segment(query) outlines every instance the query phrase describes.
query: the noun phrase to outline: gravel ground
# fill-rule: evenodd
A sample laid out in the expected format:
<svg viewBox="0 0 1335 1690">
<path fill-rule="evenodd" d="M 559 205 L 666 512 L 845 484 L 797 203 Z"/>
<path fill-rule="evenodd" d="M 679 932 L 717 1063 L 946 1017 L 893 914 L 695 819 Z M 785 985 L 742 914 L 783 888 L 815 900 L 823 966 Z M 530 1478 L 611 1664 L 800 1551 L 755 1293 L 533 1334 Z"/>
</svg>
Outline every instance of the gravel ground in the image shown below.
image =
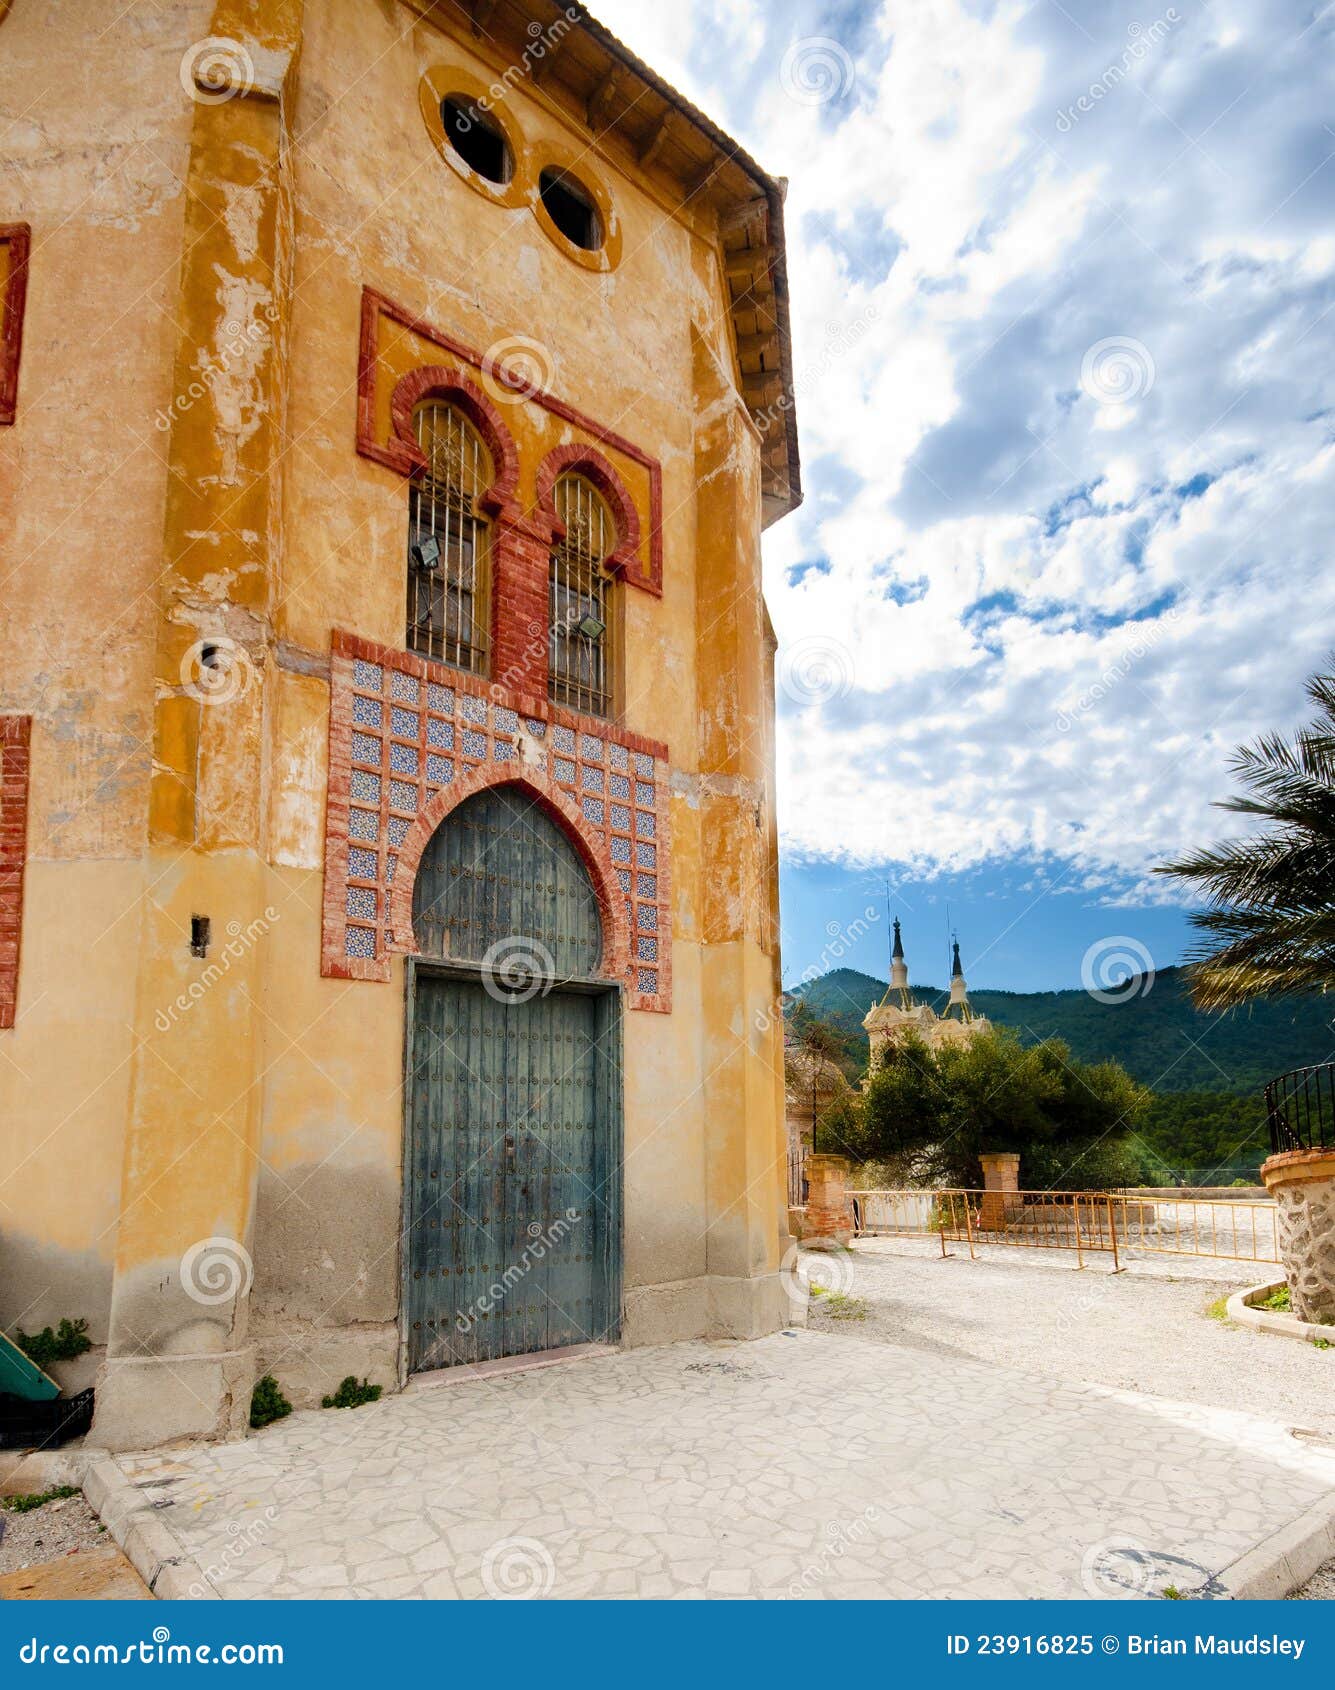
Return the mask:
<svg viewBox="0 0 1335 1690">
<path fill-rule="evenodd" d="M 994 1361 L 1027 1372 L 1084 1381 L 1190 1402 L 1243 1410 L 1335 1442 L 1335 1355 L 1291 1339 L 1263 1334 L 1207 1317 L 1207 1306 L 1244 1284 L 1280 1277 L 1280 1270 L 1211 1262 L 1215 1278 L 1200 1261 L 1133 1263 L 1125 1273 L 1111 1275 L 1101 1256 L 1082 1273 L 1065 1252 L 992 1248 L 972 1262 L 963 1246 L 944 1261 L 934 1241 L 905 1238 L 863 1238 L 852 1253 L 851 1285 L 839 1257 L 823 1269 L 807 1254 L 815 1278 L 825 1277 L 866 1304 L 866 1318 L 855 1323 L 834 1319 L 816 1300 L 812 1305 L 812 1326 L 878 1338 L 934 1353 Z"/>
<path fill-rule="evenodd" d="M 1307 1583 L 1290 1593 L 1289 1600 L 1335 1600 L 1335 1559 L 1320 1567 Z"/>
<path fill-rule="evenodd" d="M 3 1533 L 0 1539 L 0 1575 L 48 1562 L 78 1551 L 106 1545 L 110 1540 L 81 1494 L 51 1502 L 28 1513 L 19 1514 L 6 1509 L 0 1511 Z"/>
</svg>

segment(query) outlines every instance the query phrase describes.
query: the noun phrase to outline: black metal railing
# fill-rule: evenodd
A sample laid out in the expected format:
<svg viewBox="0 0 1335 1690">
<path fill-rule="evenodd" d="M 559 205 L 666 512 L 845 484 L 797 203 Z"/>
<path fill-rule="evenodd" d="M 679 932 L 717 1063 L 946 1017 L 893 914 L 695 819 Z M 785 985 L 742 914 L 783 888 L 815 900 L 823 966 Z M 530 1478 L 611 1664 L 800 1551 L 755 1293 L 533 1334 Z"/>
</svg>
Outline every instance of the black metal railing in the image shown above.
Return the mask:
<svg viewBox="0 0 1335 1690">
<path fill-rule="evenodd" d="M 1277 1153 L 1335 1146 L 1335 1064 L 1328 1063 L 1294 1070 L 1271 1081 L 1265 1089 L 1266 1110 L 1272 1151 Z"/>
</svg>

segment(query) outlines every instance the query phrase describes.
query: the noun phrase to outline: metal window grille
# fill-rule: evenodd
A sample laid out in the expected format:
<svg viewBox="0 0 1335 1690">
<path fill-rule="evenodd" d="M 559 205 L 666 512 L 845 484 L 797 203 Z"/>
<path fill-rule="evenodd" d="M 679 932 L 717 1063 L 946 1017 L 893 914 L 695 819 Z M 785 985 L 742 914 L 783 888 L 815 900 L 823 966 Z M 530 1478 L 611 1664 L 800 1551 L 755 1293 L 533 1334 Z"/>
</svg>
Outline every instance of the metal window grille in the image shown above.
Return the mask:
<svg viewBox="0 0 1335 1690">
<path fill-rule="evenodd" d="M 579 475 L 560 476 L 554 488 L 555 511 L 566 527 L 565 538 L 551 551 L 549 575 L 549 696 L 556 702 L 581 713 L 606 717 L 611 708 L 610 615 L 610 581 L 602 565 L 613 548 L 614 530 L 608 507 L 593 487 Z"/>
<path fill-rule="evenodd" d="M 410 487 L 407 605 L 407 643 L 409 648 L 457 668 L 480 672 L 485 653 L 482 561 L 485 555 L 486 525 L 475 515 L 475 501 L 490 483 L 491 471 L 487 453 L 477 432 L 455 407 L 440 401 L 426 401 L 413 418 L 418 441 L 427 459 L 427 468 Z"/>
</svg>

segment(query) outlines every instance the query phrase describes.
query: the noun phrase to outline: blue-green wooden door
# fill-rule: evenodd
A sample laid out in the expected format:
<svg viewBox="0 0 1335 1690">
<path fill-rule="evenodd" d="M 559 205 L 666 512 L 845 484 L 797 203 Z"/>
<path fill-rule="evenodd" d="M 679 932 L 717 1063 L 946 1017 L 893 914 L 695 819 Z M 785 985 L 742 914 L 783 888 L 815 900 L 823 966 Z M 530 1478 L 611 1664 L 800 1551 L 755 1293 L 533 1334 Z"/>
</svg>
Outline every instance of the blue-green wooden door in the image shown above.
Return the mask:
<svg viewBox="0 0 1335 1690">
<path fill-rule="evenodd" d="M 448 817 L 424 854 L 414 891 L 415 931 L 425 959 L 410 970 L 405 1227 L 406 1299 L 410 1372 L 617 1338 L 620 1296 L 620 1177 L 619 998 L 615 990 L 597 985 L 602 940 L 597 901 L 579 855 L 556 823 L 519 788 L 502 787 L 477 795 Z"/>
</svg>

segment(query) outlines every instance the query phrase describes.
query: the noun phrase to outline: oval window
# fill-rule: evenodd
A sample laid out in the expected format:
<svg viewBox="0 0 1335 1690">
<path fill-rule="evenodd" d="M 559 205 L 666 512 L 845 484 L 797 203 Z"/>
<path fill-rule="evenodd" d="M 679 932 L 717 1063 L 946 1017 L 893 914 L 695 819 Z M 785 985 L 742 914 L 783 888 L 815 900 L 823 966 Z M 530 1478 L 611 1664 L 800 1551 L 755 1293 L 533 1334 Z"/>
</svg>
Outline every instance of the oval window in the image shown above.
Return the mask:
<svg viewBox="0 0 1335 1690">
<path fill-rule="evenodd" d="M 539 191 L 542 202 L 552 222 L 564 237 L 581 250 L 593 252 L 602 248 L 604 237 L 602 220 L 593 197 L 571 174 L 553 166 L 542 169 L 539 180 Z"/>
<path fill-rule="evenodd" d="M 440 113 L 445 134 L 454 150 L 468 167 L 484 179 L 498 185 L 508 184 L 513 177 L 514 165 L 511 149 L 499 124 L 473 101 L 461 94 L 451 94 L 441 100 Z"/>
</svg>

